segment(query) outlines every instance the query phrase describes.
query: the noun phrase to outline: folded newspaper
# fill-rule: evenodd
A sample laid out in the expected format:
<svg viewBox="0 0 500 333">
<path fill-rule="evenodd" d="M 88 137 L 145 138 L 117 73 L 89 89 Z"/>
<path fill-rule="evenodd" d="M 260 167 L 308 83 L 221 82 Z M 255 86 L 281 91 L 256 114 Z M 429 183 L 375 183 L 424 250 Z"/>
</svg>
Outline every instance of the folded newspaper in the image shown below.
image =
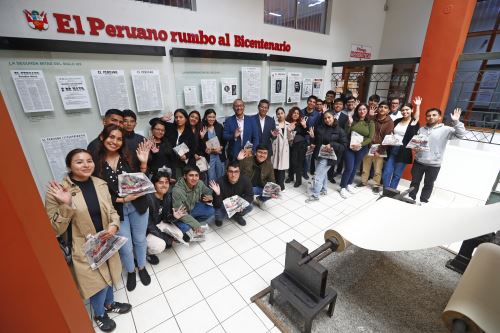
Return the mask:
<svg viewBox="0 0 500 333">
<path fill-rule="evenodd" d="M 143 173 L 139 172 L 140 173 L 123 173 L 118 176 L 118 182 L 119 196 L 123 197 L 132 194 L 141 194 L 154 193 L 155 189 L 153 184 L 147 176 Z"/>
<path fill-rule="evenodd" d="M 422 134 L 418 134 L 413 136 L 409 143 L 407 144 L 406 148 L 415 149 L 421 151 L 430 151 L 429 142 L 429 137 L 426 135 Z"/>
<path fill-rule="evenodd" d="M 183 238 L 183 233 L 176 225 L 169 223 L 161 222 L 156 225 L 156 226 L 160 231 L 165 233 L 169 235 L 173 238 L 178 242 L 182 244 L 190 246 L 189 245 L 189 243 L 186 243 Z"/>
<path fill-rule="evenodd" d="M 393 134 L 390 134 L 385 136 L 382 142 L 382 145 L 391 146 L 399 146 L 403 144 L 401 138 L 398 137 Z"/>
<path fill-rule="evenodd" d="M 108 260 L 112 256 L 126 243 L 127 239 L 126 237 L 115 235 L 112 236 L 106 240 L 101 239 L 101 235 L 106 231 L 102 231 L 94 235 L 87 236 L 87 240 L 83 246 L 83 251 L 86 258 L 92 270 L 94 270 L 98 268 Z"/>
<path fill-rule="evenodd" d="M 249 202 L 237 195 L 234 195 L 223 200 L 223 203 L 227 213 L 228 217 L 230 218 L 235 214 L 242 211 L 250 204 Z"/>
<path fill-rule="evenodd" d="M 364 137 L 358 133 L 353 131 L 351 134 L 350 147 L 352 148 L 353 145 L 361 145 L 364 139 Z"/>
<path fill-rule="evenodd" d="M 173 148 L 173 149 L 176 153 L 178 156 L 182 156 L 189 152 L 189 148 L 188 147 L 185 143 L 181 143 Z"/>
<path fill-rule="evenodd" d="M 370 156 L 374 156 L 375 152 L 377 152 L 380 145 L 381 144 L 372 144 L 369 150 L 368 155 Z M 380 157 L 387 157 L 387 155 L 385 151 L 383 154 L 378 153 Z"/>
<path fill-rule="evenodd" d="M 214 136 L 214 137 L 206 141 L 206 147 L 212 150 L 215 150 L 220 148 L 221 146 L 217 136 Z"/>
<path fill-rule="evenodd" d="M 318 157 L 327 159 L 336 160 L 337 160 L 337 157 L 334 151 L 333 147 L 329 147 L 326 145 L 321 145 L 319 152 Z"/>
<path fill-rule="evenodd" d="M 262 192 L 262 196 L 264 197 L 268 197 L 279 196 L 281 191 L 281 187 L 279 185 L 272 182 L 267 182 L 264 187 Z"/>
<path fill-rule="evenodd" d="M 201 156 L 200 159 L 196 160 L 196 166 L 199 168 L 200 172 L 203 172 L 208 170 L 209 169 L 209 165 L 205 157 Z"/>
</svg>

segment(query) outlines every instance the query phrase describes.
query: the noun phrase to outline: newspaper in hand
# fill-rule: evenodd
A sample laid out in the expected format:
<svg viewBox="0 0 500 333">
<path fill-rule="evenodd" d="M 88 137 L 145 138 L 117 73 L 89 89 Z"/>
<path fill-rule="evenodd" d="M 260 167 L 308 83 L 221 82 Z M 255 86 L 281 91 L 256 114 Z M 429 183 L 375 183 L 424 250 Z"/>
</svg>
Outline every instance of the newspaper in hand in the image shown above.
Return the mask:
<svg viewBox="0 0 500 333">
<path fill-rule="evenodd" d="M 209 165 L 205 157 L 201 156 L 197 161 L 196 159 L 196 166 L 199 168 L 200 172 L 203 172 L 208 170 L 209 169 Z"/>
<path fill-rule="evenodd" d="M 375 152 L 377 152 L 380 145 L 381 144 L 372 144 L 369 150 L 368 155 L 369 156 L 374 156 L 375 154 Z M 385 151 L 383 154 L 378 153 L 380 157 L 387 157 L 387 155 Z"/>
<path fill-rule="evenodd" d="M 262 192 L 262 196 L 265 197 L 276 197 L 280 195 L 281 189 L 279 185 L 272 182 L 267 182 L 264 187 Z"/>
<path fill-rule="evenodd" d="M 401 138 L 396 136 L 393 134 L 389 134 L 385 136 L 382 142 L 382 145 L 389 146 L 399 146 L 403 144 Z"/>
<path fill-rule="evenodd" d="M 206 148 L 207 148 L 211 150 L 218 150 L 221 146 L 217 136 L 214 136 L 214 137 L 206 141 Z"/>
<path fill-rule="evenodd" d="M 329 147 L 326 145 L 321 145 L 318 156 L 320 158 L 335 160 L 337 160 L 337 157 L 334 151 L 333 147 Z"/>
<path fill-rule="evenodd" d="M 124 197 L 130 194 L 141 194 L 154 193 L 155 189 L 153 184 L 147 176 L 143 173 L 139 172 L 140 173 L 123 173 L 118 176 L 118 182 L 119 196 Z"/>
<path fill-rule="evenodd" d="M 429 142 L 429 137 L 426 135 L 422 134 L 418 134 L 413 136 L 409 143 L 407 144 L 406 148 L 414 149 L 420 151 L 430 151 Z"/>
<path fill-rule="evenodd" d="M 102 231 L 94 235 L 87 236 L 87 240 L 83 246 L 83 251 L 86 258 L 92 270 L 94 270 L 98 268 L 108 260 L 112 256 L 126 243 L 127 239 L 126 237 L 114 235 L 104 241 L 100 236 L 106 231 Z"/>
<path fill-rule="evenodd" d="M 229 218 L 230 218 L 235 214 L 242 211 L 248 206 L 249 206 L 249 202 L 248 202 L 239 196 L 238 195 L 234 195 L 223 200 L 224 207 L 226 211 Z"/>
<path fill-rule="evenodd" d="M 310 146 L 307 146 L 307 150 L 306 151 L 305 156 L 309 156 L 313 154 L 314 151 L 314 147 L 312 145 L 308 145 Z"/>
<path fill-rule="evenodd" d="M 247 141 L 244 146 L 244 149 L 247 150 L 252 150 L 253 148 L 253 144 L 249 141 Z"/>
<path fill-rule="evenodd" d="M 353 131 L 354 132 L 351 132 L 350 148 L 352 149 L 353 147 L 353 145 L 361 145 L 364 139 L 364 137 L 358 133 Z"/>
<path fill-rule="evenodd" d="M 160 231 L 165 233 L 169 235 L 173 238 L 178 242 L 182 244 L 190 246 L 189 245 L 189 243 L 186 243 L 183 238 L 183 233 L 176 225 L 169 223 L 161 222 L 156 225 L 156 226 Z"/>
<path fill-rule="evenodd" d="M 182 156 L 188 153 L 189 152 L 189 148 L 188 147 L 185 143 L 181 143 L 173 148 L 173 149 L 176 153 L 178 156 Z"/>
</svg>

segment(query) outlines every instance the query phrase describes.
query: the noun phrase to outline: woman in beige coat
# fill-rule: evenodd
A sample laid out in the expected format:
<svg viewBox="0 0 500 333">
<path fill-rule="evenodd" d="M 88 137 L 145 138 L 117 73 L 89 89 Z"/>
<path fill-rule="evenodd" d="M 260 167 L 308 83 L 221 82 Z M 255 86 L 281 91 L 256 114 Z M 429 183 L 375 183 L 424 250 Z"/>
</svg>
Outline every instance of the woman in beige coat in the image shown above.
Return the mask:
<svg viewBox="0 0 500 333">
<path fill-rule="evenodd" d="M 289 145 L 293 138 L 292 133 L 289 127 L 289 123 L 285 121 L 285 110 L 281 107 L 276 108 L 276 130 L 277 134 L 274 138 L 272 144 L 272 148 L 273 152 L 271 159 L 273 166 L 276 180 L 282 191 L 285 189 L 284 183 L 285 179 L 285 171 L 289 169 Z"/>
<path fill-rule="evenodd" d="M 54 181 L 49 183 L 45 201 L 46 210 L 57 237 L 71 232 L 71 238 L 67 242 L 71 242 L 72 260 L 72 271 L 83 299 L 89 299 L 94 311 L 94 319 L 98 327 L 103 331 L 108 332 L 113 330 L 116 326 L 115 322 L 107 316 L 107 312 L 122 313 L 130 312 L 131 304 L 114 302 L 112 285 L 120 282 L 121 268 L 121 262 L 118 252 L 109 258 L 106 264 L 101 265 L 98 269 L 92 270 L 83 253 L 83 245 L 86 241 L 85 237 L 90 234 L 95 234 L 100 231 L 105 231 L 101 237 L 106 239 L 112 236 L 118 231 L 120 224 L 120 218 L 113 206 L 106 181 L 91 176 L 95 167 L 91 155 L 85 149 L 73 149 L 66 157 L 66 165 L 70 171 L 60 185 Z"/>
</svg>

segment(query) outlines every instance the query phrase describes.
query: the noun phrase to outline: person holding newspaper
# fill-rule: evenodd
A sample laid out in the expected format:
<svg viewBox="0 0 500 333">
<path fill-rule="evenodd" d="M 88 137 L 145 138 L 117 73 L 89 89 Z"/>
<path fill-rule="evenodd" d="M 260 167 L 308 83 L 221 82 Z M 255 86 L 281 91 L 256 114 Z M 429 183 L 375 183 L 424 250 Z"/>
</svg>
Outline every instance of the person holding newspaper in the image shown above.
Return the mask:
<svg viewBox="0 0 500 333">
<path fill-rule="evenodd" d="M 198 167 L 189 165 L 184 168 L 183 172 L 184 176 L 178 180 L 173 188 L 172 193 L 173 208 L 176 210 L 182 207 L 186 209 L 187 214 L 174 223 L 183 233 L 187 233 L 192 241 L 203 241 L 205 229 L 202 224 L 207 225 L 214 214 L 214 210 L 213 206 L 207 204 L 213 201 L 212 190 L 205 185 L 200 179 L 200 172 Z"/>
<path fill-rule="evenodd" d="M 385 137 L 393 132 L 394 126 L 393 120 L 388 116 L 389 110 L 389 106 L 387 102 L 384 101 L 378 104 L 378 111 L 373 120 L 375 124 L 375 131 L 373 136 L 368 154 L 364 156 L 363 163 L 361 181 L 358 185 L 358 187 L 366 186 L 368 184 L 368 180 L 371 168 L 373 163 L 374 171 L 373 179 L 374 183 L 372 190 L 374 194 L 379 194 L 380 190 L 382 171 L 384 163 L 384 159 L 386 156 L 386 146 L 381 143 Z"/>
<path fill-rule="evenodd" d="M 227 209 L 225 203 L 227 203 L 226 199 L 236 196 L 244 200 L 248 203 L 244 209 L 241 205 L 235 208 L 236 213 L 230 217 L 241 226 L 247 225 L 243 216 L 250 212 L 253 207 L 251 204 L 253 200 L 254 194 L 251 182 L 249 178 L 241 174 L 240 165 L 238 161 L 233 161 L 228 163 L 226 174 L 220 178 L 216 182 L 212 180 L 209 185 L 214 193 L 214 198 L 213 205 L 215 209 L 215 225 L 219 227 L 222 226 L 224 218 L 228 217 L 232 212 L 228 212 L 229 206 Z"/>
<path fill-rule="evenodd" d="M 174 124 L 168 126 L 165 136 L 173 148 L 175 153 L 173 159 L 173 166 L 176 170 L 173 173 L 178 180 L 183 177 L 183 169 L 188 164 L 195 165 L 194 155 L 195 153 L 195 140 L 194 135 L 188 122 L 189 117 L 187 111 L 183 109 L 177 109 L 174 113 Z"/>
<path fill-rule="evenodd" d="M 119 235 L 128 239 L 124 246 L 120 248 L 120 256 L 127 272 L 127 288 L 130 292 L 136 288 L 136 275 L 134 259 L 136 260 L 140 279 L 143 285 L 149 285 L 151 281 L 149 274 L 146 269 L 146 231 L 148 223 L 148 205 L 143 193 L 129 194 L 125 196 L 120 196 L 119 175 L 137 171 L 146 172 L 149 153 L 151 146 L 149 141 L 141 142 L 135 152 L 140 163 L 140 170 L 134 170 L 127 152 L 124 147 L 124 129 L 112 124 L 106 126 L 99 136 L 100 142 L 94 158 L 95 166 L 94 175 L 106 181 L 110 192 L 113 204 L 121 219 L 121 224 Z"/>
<path fill-rule="evenodd" d="M 83 299 L 89 299 L 93 310 L 93 318 L 99 328 L 106 333 L 116 329 L 116 323 L 108 317 L 107 312 L 123 314 L 131 311 L 131 304 L 114 302 L 112 285 L 121 283 L 121 274 L 122 268 L 119 255 L 116 253 L 97 269 L 92 270 L 82 250 L 87 235 L 105 231 L 100 234 L 101 239 L 108 239 L 116 234 L 120 227 L 120 217 L 114 207 L 106 182 L 101 179 L 92 176 L 95 166 L 92 156 L 86 149 L 74 149 L 67 154 L 65 162 L 68 169 L 68 174 L 60 184 L 54 181 L 49 183 L 45 199 L 45 208 L 57 236 L 67 235 L 67 242 L 71 249 L 72 264 L 70 267 Z"/>
<path fill-rule="evenodd" d="M 347 193 L 354 193 L 355 191 L 352 185 L 356 172 L 359 168 L 359 166 L 364 157 L 368 152 L 368 147 L 372 140 L 375 130 L 375 125 L 373 121 L 368 118 L 368 106 L 364 103 L 360 103 L 355 109 L 352 117 L 349 117 L 346 133 L 349 141 L 349 148 L 345 150 L 344 159 L 344 170 L 342 174 L 340 186 L 340 196 L 343 198 L 347 198 L 349 194 Z"/>
<path fill-rule="evenodd" d="M 412 180 L 410 186 L 414 188 L 408 195 L 415 201 L 422 179 L 425 175 L 424 186 L 420 195 L 420 203 L 427 203 L 432 193 L 434 184 L 439 172 L 445 150 L 448 140 L 455 138 L 462 138 L 466 135 L 466 130 L 463 123 L 459 121 L 462 109 L 456 108 L 451 115 L 451 126 L 446 126 L 440 122 L 442 114 L 441 110 L 437 108 L 431 108 L 426 111 L 426 126 L 418 129 L 418 135 L 421 136 L 420 140 L 427 143 L 427 148 L 423 145 L 417 145 L 412 148 L 416 151 L 415 160 L 412 169 Z M 412 144 L 413 138 L 408 145 Z"/>
<path fill-rule="evenodd" d="M 401 176 L 406 166 L 413 162 L 413 157 L 412 150 L 406 146 L 413 136 L 417 134 L 420 127 L 418 122 L 420 114 L 420 106 L 422 98 L 417 96 L 414 100 L 415 108 L 415 112 L 412 116 L 412 104 L 404 104 L 400 111 L 402 118 L 397 118 L 394 122 L 394 134 L 385 137 L 383 143 L 389 143 L 388 150 L 388 157 L 385 163 L 382 175 L 382 179 L 384 188 L 388 188 L 397 189 Z M 388 142 L 390 138 L 393 142 L 389 142 Z"/>
<path fill-rule="evenodd" d="M 216 180 L 224 175 L 224 163 L 226 160 L 226 156 L 225 149 L 226 143 L 223 136 L 223 126 L 217 121 L 215 109 L 207 109 L 204 114 L 203 121 L 204 128 L 202 140 L 203 148 L 205 153 L 205 157 L 209 164 L 208 175 L 208 180 Z"/>
<path fill-rule="evenodd" d="M 241 169 L 241 173 L 250 179 L 253 187 L 253 193 L 257 196 L 254 202 L 256 205 L 263 209 L 265 208 L 265 202 L 271 198 L 275 198 L 275 196 L 268 197 L 263 195 L 263 189 L 268 182 L 275 183 L 274 170 L 271 161 L 267 159 L 268 157 L 268 146 L 262 144 L 257 146 L 255 156 L 250 155 L 244 150 L 241 151 L 237 158 L 240 163 Z"/>
<path fill-rule="evenodd" d="M 173 209 L 172 204 L 172 195 L 169 191 L 170 181 L 170 176 L 166 171 L 160 170 L 152 175 L 151 180 L 155 188 L 155 192 L 147 194 L 147 198 L 149 209 L 149 221 L 147 231 L 147 260 L 150 264 L 155 265 L 159 263 L 158 255 L 166 249 L 171 247 L 173 242 L 177 240 L 175 237 L 180 237 L 179 241 L 189 242 L 189 237 L 176 227 L 174 223 L 187 214 L 185 208 L 181 206 L 179 209 Z"/>
<path fill-rule="evenodd" d="M 328 171 L 341 157 L 347 146 L 347 140 L 345 132 L 338 124 L 331 111 L 326 111 L 323 116 L 323 126 L 316 129 L 311 128 L 309 132 L 312 139 L 314 139 L 314 148 L 313 157 L 316 163 L 314 179 L 311 194 L 307 200 L 306 198 L 306 203 L 319 200 L 319 195 L 327 195 L 327 177 Z"/>
</svg>

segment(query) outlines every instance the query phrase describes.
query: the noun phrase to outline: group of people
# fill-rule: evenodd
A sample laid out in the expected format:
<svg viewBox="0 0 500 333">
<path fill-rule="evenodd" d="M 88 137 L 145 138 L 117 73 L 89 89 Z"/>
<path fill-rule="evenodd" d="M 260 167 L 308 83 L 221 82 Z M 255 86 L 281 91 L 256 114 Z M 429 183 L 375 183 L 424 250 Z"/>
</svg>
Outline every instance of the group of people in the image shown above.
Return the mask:
<svg viewBox="0 0 500 333">
<path fill-rule="evenodd" d="M 378 194 L 382 186 L 396 189 L 405 166 L 413 162 L 411 196 L 415 200 L 422 177 L 426 175 L 420 201 L 428 202 L 440 165 L 447 140 L 454 136 L 461 137 L 465 132 L 458 109 L 451 114 L 452 127 L 441 124 L 441 110 L 433 108 L 426 111 L 426 126 L 419 129 L 420 97 L 414 98 L 415 113 L 411 104 L 400 105 L 398 97 L 382 103 L 377 95 L 370 96 L 367 104 L 358 102 L 354 96 L 335 98 L 334 91 L 328 91 L 324 100 L 309 96 L 306 108 L 292 107 L 287 113 L 283 107 L 276 108 L 274 118 L 268 115 L 270 102 L 264 99 L 258 103 L 258 114 L 250 116 L 245 115 L 245 104 L 240 98 L 233 102 L 234 115 L 226 118 L 224 124 L 218 123 L 215 109 L 206 110 L 203 116 L 197 111 L 178 109 L 172 114 L 150 120 L 151 135 L 148 139 L 134 132 L 138 119 L 133 111 L 112 109 L 107 111 L 103 120 L 103 131 L 84 149 L 74 149 L 65 157 L 68 174 L 60 183 L 54 181 L 49 184 L 46 196 L 46 209 L 56 234 L 69 240 L 72 251 L 72 268 L 83 298 L 90 299 L 96 324 L 103 331 L 112 331 L 117 325 L 106 313 L 127 313 L 132 305 L 114 301 L 112 285 L 118 282 L 123 267 L 127 273 L 126 289 L 132 292 L 136 287 L 136 272 L 142 284 L 147 285 L 152 282 L 145 263 L 158 264 L 158 255 L 176 241 L 186 242 L 203 240 L 207 225 L 212 222 L 219 228 L 229 216 L 223 201 L 236 195 L 248 203 L 230 217 L 241 226 L 247 225 L 244 216 L 256 205 L 265 210 L 267 200 L 275 198 L 276 194 L 264 195 L 266 183 L 276 183 L 284 192 L 286 183 L 294 183 L 294 187 L 302 186 L 302 179 L 313 177 L 306 202 L 315 201 L 327 193 L 327 182 L 336 183 L 335 177 L 340 176 L 340 194 L 344 199 L 356 191 L 353 181 L 362 164 L 361 180 L 356 187 L 367 186 L 369 178 L 373 177 L 373 191 Z M 86 235 L 98 233 L 105 239 L 118 235 L 128 238 L 124 246 L 103 265 L 95 270 L 91 269 L 82 250 Z M 144 195 L 132 194 L 120 197 L 118 175 L 131 172 L 142 172 L 150 177 L 155 192 Z M 427 134 L 430 151 L 417 151 L 413 161 L 413 152 L 406 146 L 415 134 Z M 386 135 L 393 135 L 403 142 L 398 146 L 381 145 Z M 204 160 L 208 167 L 200 170 L 199 162 Z"/>
</svg>

